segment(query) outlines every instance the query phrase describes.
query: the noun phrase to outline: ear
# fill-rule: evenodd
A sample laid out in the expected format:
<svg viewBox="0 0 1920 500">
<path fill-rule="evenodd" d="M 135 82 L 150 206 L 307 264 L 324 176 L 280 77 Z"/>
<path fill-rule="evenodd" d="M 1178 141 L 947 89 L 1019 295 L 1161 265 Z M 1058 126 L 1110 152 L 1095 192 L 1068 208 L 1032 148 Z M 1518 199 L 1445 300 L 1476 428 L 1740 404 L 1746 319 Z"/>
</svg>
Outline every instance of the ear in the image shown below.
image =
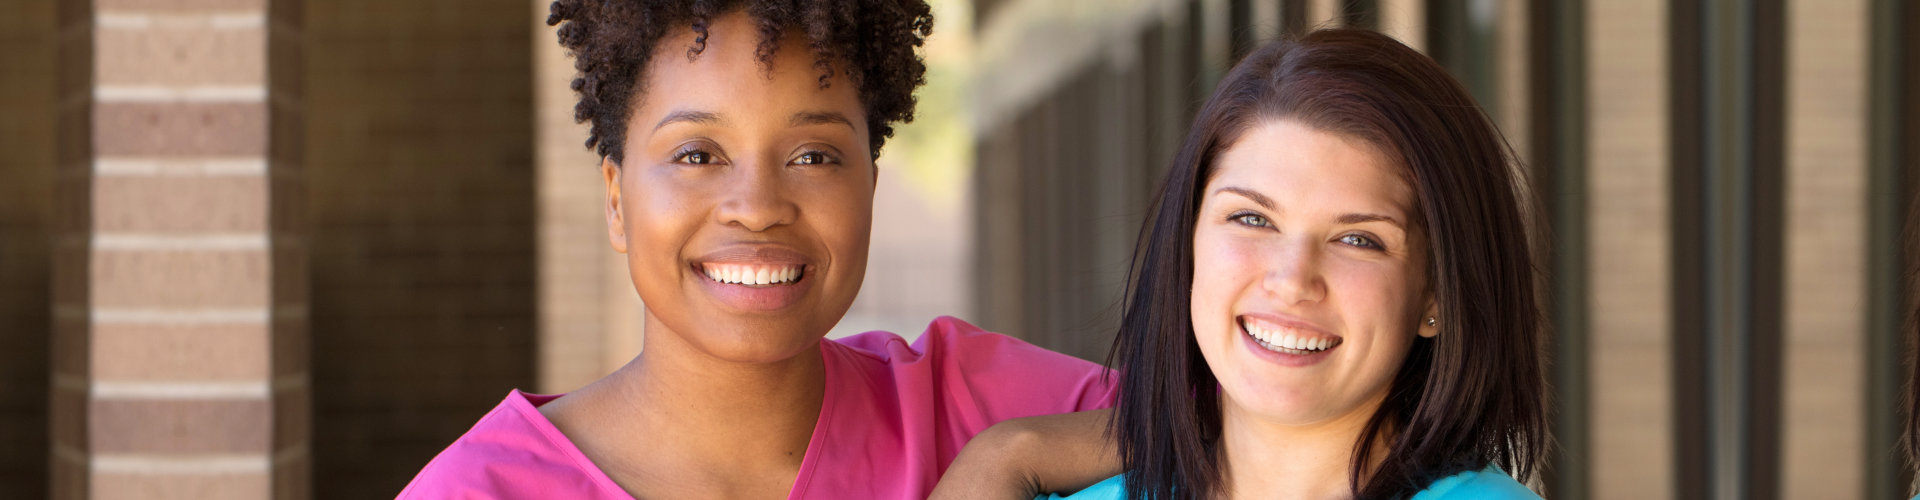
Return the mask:
<svg viewBox="0 0 1920 500">
<path fill-rule="evenodd" d="M 1438 303 L 1431 298 L 1427 298 L 1427 303 L 1423 313 L 1418 319 L 1418 334 L 1423 337 L 1429 338 L 1433 338 L 1437 336 L 1439 332 L 1439 324 L 1446 319 L 1439 317 Z M 1429 325 L 1429 319 L 1434 321 Z"/>
<path fill-rule="evenodd" d="M 625 231 L 624 218 L 621 200 L 621 167 L 609 158 L 603 158 L 601 167 L 606 188 L 605 214 L 608 227 L 608 234 L 611 244 L 616 251 L 623 254 L 628 252 L 628 245 Z"/>
</svg>

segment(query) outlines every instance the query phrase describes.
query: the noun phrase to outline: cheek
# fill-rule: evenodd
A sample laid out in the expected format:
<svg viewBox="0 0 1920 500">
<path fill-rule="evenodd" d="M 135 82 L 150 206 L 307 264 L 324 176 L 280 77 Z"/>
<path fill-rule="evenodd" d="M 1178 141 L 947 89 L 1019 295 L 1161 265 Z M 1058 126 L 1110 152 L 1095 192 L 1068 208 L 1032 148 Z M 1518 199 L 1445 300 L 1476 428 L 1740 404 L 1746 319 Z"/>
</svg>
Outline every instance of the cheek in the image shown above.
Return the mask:
<svg viewBox="0 0 1920 500">
<path fill-rule="evenodd" d="M 802 215 L 804 231 L 823 245 L 831 264 L 825 276 L 832 303 L 851 302 L 864 280 L 869 255 L 874 213 L 872 175 L 806 179 L 796 183 L 793 193 Z"/>
<path fill-rule="evenodd" d="M 1381 337 L 1374 341 L 1383 343 L 1383 347 L 1402 348 L 1411 342 L 1415 329 L 1411 317 L 1420 311 L 1418 281 L 1406 266 L 1362 262 L 1330 266 L 1325 275 L 1329 288 L 1342 297 L 1338 307 L 1350 326 L 1373 332 Z"/>
<path fill-rule="evenodd" d="M 805 188 L 808 198 L 804 203 L 803 211 L 809 206 L 817 216 L 812 222 L 835 247 L 836 253 L 846 256 L 853 254 L 865 255 L 872 231 L 874 191 L 870 174 L 864 178 L 854 178 L 816 183 Z"/>
<path fill-rule="evenodd" d="M 863 242 L 870 238 L 874 211 L 873 189 L 868 185 L 856 185 L 833 191 L 818 202 L 828 207 L 828 212 L 832 214 L 832 220 L 825 222 L 842 238 Z"/>
<path fill-rule="evenodd" d="M 1202 342 L 1210 342 L 1221 335 L 1212 335 L 1232 329 L 1232 309 L 1240 294 L 1249 289 L 1260 274 L 1256 249 L 1210 228 L 1196 229 L 1194 240 L 1194 268 L 1190 307 L 1195 332 L 1204 336 Z"/>
<path fill-rule="evenodd" d="M 629 237 L 642 247 L 630 250 L 630 254 L 641 253 L 659 254 L 663 252 L 677 252 L 679 244 L 704 217 L 707 211 L 690 203 L 705 196 L 697 185 L 666 179 L 638 179 L 623 186 L 623 193 L 631 193 L 622 200 Z"/>
</svg>

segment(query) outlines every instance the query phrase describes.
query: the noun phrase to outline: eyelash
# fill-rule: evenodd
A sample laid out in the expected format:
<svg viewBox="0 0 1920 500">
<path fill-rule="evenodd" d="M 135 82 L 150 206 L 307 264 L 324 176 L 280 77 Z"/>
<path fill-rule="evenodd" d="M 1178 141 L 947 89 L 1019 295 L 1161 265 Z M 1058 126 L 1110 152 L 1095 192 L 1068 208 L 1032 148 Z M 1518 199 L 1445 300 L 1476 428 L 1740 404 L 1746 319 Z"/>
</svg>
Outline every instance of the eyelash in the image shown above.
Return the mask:
<svg viewBox="0 0 1920 500">
<path fill-rule="evenodd" d="M 1338 241 L 1353 247 L 1367 250 L 1384 252 L 1386 248 L 1380 242 L 1369 236 L 1356 233 L 1349 233 L 1339 237 Z M 1248 212 L 1236 212 L 1228 217 L 1230 221 L 1249 227 L 1264 228 L 1271 227 L 1270 221 L 1264 216 L 1256 213 Z"/>
<path fill-rule="evenodd" d="M 707 165 L 715 163 L 716 155 L 703 149 L 697 145 L 688 145 L 675 152 L 671 158 L 671 162 L 694 165 Z M 810 150 L 802 153 L 789 162 L 790 164 L 803 165 L 832 165 L 841 163 L 839 158 L 831 153 L 820 150 Z M 811 163 L 805 163 L 801 159 L 813 155 L 818 155 L 818 160 Z M 690 161 L 694 155 L 705 155 L 705 160 L 701 162 Z"/>
<path fill-rule="evenodd" d="M 1229 220 L 1250 227 L 1270 227 L 1269 221 L 1262 215 L 1250 212 L 1236 212 L 1229 216 Z M 1250 220 L 1258 220 L 1258 223 L 1250 222 Z"/>
<path fill-rule="evenodd" d="M 671 162 L 693 165 L 709 165 L 714 163 L 717 155 L 707 151 L 697 144 L 689 144 L 681 148 L 674 153 L 671 158 Z M 697 163 L 689 161 L 690 157 L 694 155 L 706 155 L 706 161 L 701 163 Z"/>
<path fill-rule="evenodd" d="M 826 151 L 817 149 L 813 150 L 808 150 L 803 152 L 788 163 L 790 164 L 814 166 L 821 165 L 835 165 L 840 163 L 841 161 L 838 157 Z M 820 160 L 813 163 L 801 163 L 800 159 L 810 155 L 819 155 Z"/>
<path fill-rule="evenodd" d="M 1347 234 L 1340 237 L 1340 241 L 1349 245 L 1359 248 L 1377 251 L 1383 251 L 1386 249 L 1381 244 L 1369 237 L 1359 234 Z M 1349 240 L 1357 240 L 1358 242 L 1349 242 Z"/>
</svg>

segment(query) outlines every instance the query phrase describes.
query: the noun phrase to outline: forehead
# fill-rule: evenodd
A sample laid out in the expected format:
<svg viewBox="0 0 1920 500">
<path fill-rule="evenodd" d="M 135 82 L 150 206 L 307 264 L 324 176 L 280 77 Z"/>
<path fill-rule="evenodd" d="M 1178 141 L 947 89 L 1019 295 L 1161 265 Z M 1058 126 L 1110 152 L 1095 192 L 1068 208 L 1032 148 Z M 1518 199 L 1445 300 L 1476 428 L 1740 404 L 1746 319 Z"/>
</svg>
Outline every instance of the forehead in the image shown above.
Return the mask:
<svg viewBox="0 0 1920 500">
<path fill-rule="evenodd" d="M 761 114 L 787 116 L 780 111 L 804 108 L 860 109 L 858 95 L 842 67 L 835 67 L 824 88 L 820 84 L 826 70 L 816 65 L 816 56 L 805 35 L 796 30 L 789 30 L 778 39 L 770 58 L 761 60 L 762 34 L 753 19 L 743 11 L 736 11 L 713 19 L 708 23 L 703 45 L 691 27 L 678 28 L 665 36 L 655 47 L 635 100 L 641 110 L 651 107 L 663 113 L 669 106 L 663 104 L 691 105 L 703 108 L 769 111 Z M 850 113 L 850 117 L 860 121 L 859 113 Z M 703 47 L 698 53 L 689 52 L 693 47 Z"/>
<path fill-rule="evenodd" d="M 1403 167 L 1377 147 L 1367 142 L 1320 130 L 1288 118 L 1257 122 L 1223 150 L 1216 159 L 1209 186 L 1235 186 L 1249 188 L 1262 192 L 1294 210 L 1321 210 L 1335 212 L 1367 211 L 1399 216 L 1406 221 L 1414 205 L 1414 195 Z"/>
</svg>

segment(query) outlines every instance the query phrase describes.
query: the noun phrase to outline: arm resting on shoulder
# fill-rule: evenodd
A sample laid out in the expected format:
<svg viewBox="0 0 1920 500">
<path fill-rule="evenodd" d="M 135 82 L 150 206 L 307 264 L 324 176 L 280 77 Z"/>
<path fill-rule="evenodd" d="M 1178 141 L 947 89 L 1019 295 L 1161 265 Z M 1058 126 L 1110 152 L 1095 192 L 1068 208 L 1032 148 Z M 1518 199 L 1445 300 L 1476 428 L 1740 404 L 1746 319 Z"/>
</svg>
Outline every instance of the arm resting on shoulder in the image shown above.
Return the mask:
<svg viewBox="0 0 1920 500">
<path fill-rule="evenodd" d="M 1116 448 L 1105 431 L 1112 410 L 1101 410 L 1011 419 L 997 424 L 972 438 L 945 473 L 931 495 L 931 500 L 996 498 L 1030 500 L 1040 493 L 1076 491 L 1121 473 L 1122 464 Z"/>
</svg>

